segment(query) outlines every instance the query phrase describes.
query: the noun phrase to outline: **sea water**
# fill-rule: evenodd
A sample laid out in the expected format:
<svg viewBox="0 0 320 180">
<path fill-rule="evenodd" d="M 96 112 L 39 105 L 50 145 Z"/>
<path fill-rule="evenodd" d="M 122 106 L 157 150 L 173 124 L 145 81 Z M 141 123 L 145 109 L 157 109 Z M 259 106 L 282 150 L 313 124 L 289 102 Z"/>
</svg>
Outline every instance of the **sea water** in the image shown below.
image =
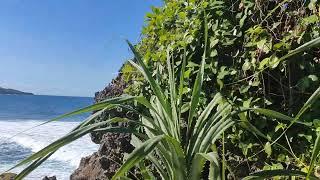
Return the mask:
<svg viewBox="0 0 320 180">
<path fill-rule="evenodd" d="M 0 95 L 0 174 L 8 169 L 12 167 L 20 161 L 43 148 L 64 135 L 70 131 L 89 115 L 89 113 L 58 121 L 56 121 L 43 125 L 17 135 L 16 134 L 30 128 L 38 125 L 50 119 L 79 108 L 87 106 L 93 103 L 93 98 L 81 97 L 46 96 L 14 95 Z M 25 178 L 27 180 L 40 180 L 45 176 L 56 176 L 58 180 L 65 180 L 69 179 L 70 175 L 78 166 L 82 157 L 88 156 L 98 149 L 97 145 L 91 142 L 90 137 L 87 135 L 78 140 L 60 149 L 37 169 Z M 23 167 L 10 171 L 17 173 L 23 169 Z"/>
</svg>

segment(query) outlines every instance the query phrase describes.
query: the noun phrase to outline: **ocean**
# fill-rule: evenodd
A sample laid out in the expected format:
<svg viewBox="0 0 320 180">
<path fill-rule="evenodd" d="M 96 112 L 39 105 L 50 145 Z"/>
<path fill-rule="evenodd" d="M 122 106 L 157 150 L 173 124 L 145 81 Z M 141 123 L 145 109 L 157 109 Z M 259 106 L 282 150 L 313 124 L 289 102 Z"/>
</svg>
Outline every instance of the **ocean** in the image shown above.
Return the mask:
<svg viewBox="0 0 320 180">
<path fill-rule="evenodd" d="M 12 138 L 11 137 L 19 132 L 39 124 L 50 119 L 79 108 L 87 106 L 93 103 L 93 98 L 81 97 L 48 96 L 32 95 L 0 95 L 0 174 L 13 166 L 20 161 L 67 133 L 85 119 L 90 114 L 85 114 L 47 124 L 18 135 Z M 45 176 L 56 176 L 58 180 L 68 180 L 71 174 L 78 166 L 82 157 L 88 156 L 98 149 L 97 145 L 91 142 L 90 138 L 88 135 L 62 148 L 58 151 L 48 160 L 26 178 L 26 180 L 40 180 Z M 16 173 L 21 171 L 22 167 L 11 171 Z"/>
</svg>

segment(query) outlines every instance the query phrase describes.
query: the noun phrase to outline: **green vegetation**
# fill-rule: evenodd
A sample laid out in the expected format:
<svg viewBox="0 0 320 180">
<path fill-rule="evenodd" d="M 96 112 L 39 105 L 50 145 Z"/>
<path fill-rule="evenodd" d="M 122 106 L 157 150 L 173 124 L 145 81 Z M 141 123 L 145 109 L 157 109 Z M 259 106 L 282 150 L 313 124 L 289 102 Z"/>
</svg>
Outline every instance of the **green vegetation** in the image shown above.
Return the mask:
<svg viewBox="0 0 320 180">
<path fill-rule="evenodd" d="M 130 85 L 126 90 L 127 95 L 105 100 L 94 105 L 75 111 L 52 120 L 53 121 L 84 112 L 97 111 L 71 132 L 62 138 L 17 164 L 14 168 L 32 163 L 15 178 L 20 180 L 42 163 L 61 147 L 91 132 L 123 132 L 132 133 L 132 143 L 136 148 L 124 161 L 122 166 L 113 179 L 124 178 L 133 167 L 140 169 L 140 174 L 136 175 L 143 179 L 226 179 L 261 179 L 265 178 L 284 179 L 299 177 L 310 179 L 318 179 L 318 157 L 320 150 L 320 110 L 320 88 L 319 84 L 320 70 L 319 56 L 320 34 L 319 4 L 315 1 L 289 0 L 276 1 L 230 0 L 221 1 L 217 0 L 166 0 L 163 8 L 153 8 L 153 12 L 147 15 L 148 24 L 143 30 L 144 37 L 137 46 L 129 45 L 135 56 L 133 60 L 123 66 L 121 74 Z M 137 114 L 139 118 L 131 119 L 119 117 L 99 118 L 100 114 L 118 107 Z M 135 125 L 128 128 L 109 126 L 117 122 L 127 122 Z"/>
</svg>

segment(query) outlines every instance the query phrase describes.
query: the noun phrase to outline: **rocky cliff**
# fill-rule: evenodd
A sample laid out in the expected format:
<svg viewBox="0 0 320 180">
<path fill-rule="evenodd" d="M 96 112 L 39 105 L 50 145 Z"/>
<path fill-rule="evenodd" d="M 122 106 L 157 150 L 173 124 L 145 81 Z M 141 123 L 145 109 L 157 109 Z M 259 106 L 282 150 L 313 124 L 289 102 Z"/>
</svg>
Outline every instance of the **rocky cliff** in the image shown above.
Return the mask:
<svg viewBox="0 0 320 180">
<path fill-rule="evenodd" d="M 78 168 L 70 177 L 71 180 L 103 180 L 110 179 L 121 166 L 123 157 L 125 153 L 130 153 L 133 149 L 130 143 L 131 138 L 131 134 L 121 133 L 92 133 L 91 136 L 94 143 L 100 144 L 99 150 L 90 156 L 82 158 L 81 162 Z M 123 90 L 126 88 L 126 84 L 122 77 L 119 76 L 111 82 L 105 89 L 95 94 L 95 101 L 98 102 L 108 98 L 119 96 L 123 94 Z M 120 117 L 133 116 L 121 109 L 113 109 L 106 112 L 99 117 L 97 121 L 102 121 L 107 118 L 116 116 Z M 128 124 L 113 124 L 116 126 L 128 126 Z"/>
</svg>

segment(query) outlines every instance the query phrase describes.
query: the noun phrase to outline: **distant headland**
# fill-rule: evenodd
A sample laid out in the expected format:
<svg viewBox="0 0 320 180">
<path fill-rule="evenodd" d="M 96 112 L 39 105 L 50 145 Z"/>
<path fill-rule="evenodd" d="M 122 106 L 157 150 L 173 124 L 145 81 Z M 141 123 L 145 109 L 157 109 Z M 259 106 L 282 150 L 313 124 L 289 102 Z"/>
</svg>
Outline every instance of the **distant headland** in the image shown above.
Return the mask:
<svg viewBox="0 0 320 180">
<path fill-rule="evenodd" d="M 5 88 L 0 87 L 0 94 L 15 95 L 34 95 L 33 93 L 25 92 L 24 92 L 17 90 L 13 89 Z"/>
</svg>

